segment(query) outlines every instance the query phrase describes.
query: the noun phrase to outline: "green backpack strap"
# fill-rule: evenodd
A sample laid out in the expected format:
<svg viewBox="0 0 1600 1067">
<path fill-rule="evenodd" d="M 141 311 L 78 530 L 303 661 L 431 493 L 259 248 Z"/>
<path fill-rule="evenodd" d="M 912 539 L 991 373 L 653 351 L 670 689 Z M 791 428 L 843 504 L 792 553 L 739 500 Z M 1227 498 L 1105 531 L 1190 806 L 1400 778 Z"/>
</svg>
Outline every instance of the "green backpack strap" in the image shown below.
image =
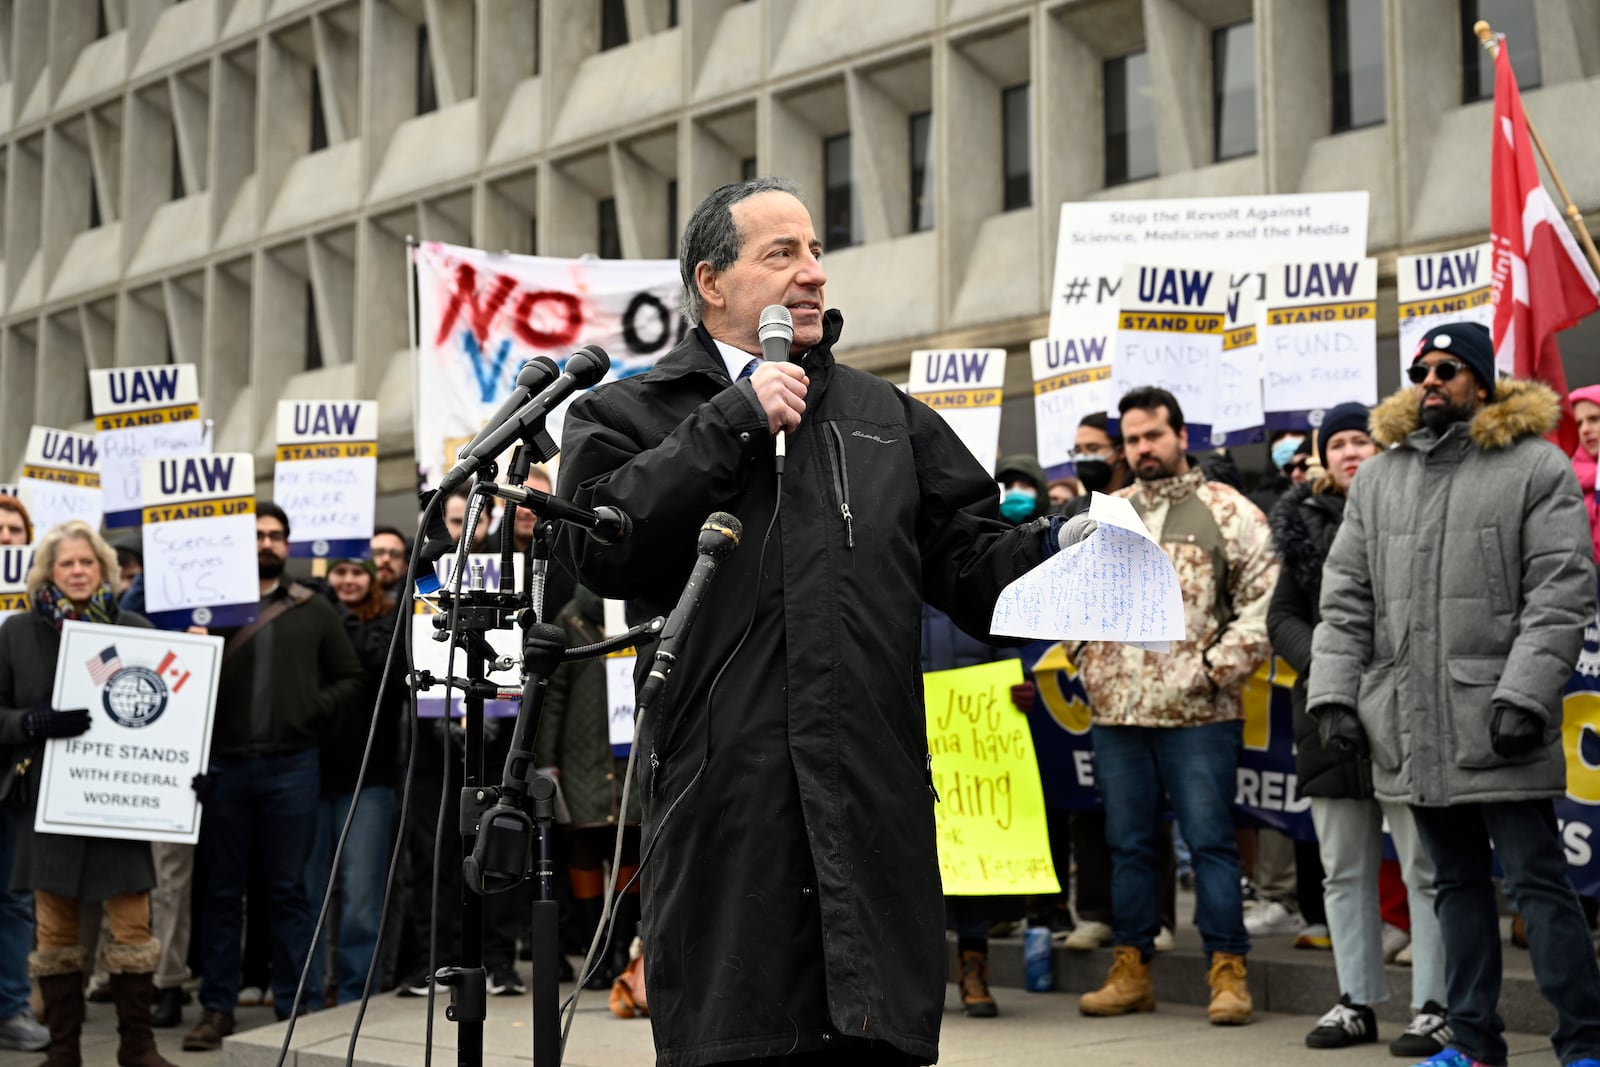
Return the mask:
<svg viewBox="0 0 1600 1067">
<path fill-rule="evenodd" d="M 1161 537 L 1162 544 L 1175 543 L 1196 545 L 1206 552 L 1211 560 L 1215 590 L 1212 611 L 1219 632 L 1235 618 L 1229 581 L 1230 570 L 1224 537 L 1214 515 L 1195 492 L 1169 506 Z"/>
</svg>

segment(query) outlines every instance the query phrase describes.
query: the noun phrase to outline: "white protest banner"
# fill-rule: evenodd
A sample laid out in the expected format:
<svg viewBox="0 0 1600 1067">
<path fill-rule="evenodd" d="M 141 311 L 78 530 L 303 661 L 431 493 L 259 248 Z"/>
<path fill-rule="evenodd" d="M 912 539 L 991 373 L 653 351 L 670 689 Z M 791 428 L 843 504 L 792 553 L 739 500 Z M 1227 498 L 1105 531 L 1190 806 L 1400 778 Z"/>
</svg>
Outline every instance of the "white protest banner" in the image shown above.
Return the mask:
<svg viewBox="0 0 1600 1067">
<path fill-rule="evenodd" d="M 31 545 L 0 545 L 0 620 L 29 609 L 30 604 L 26 589 L 26 577 L 33 560 L 34 550 Z"/>
<path fill-rule="evenodd" d="M 1005 349 L 915 350 L 911 357 L 911 377 L 907 391 L 937 411 L 983 467 L 992 474 L 997 460 L 1006 357 Z"/>
<path fill-rule="evenodd" d="M 1251 290 L 1253 286 L 1247 285 L 1230 292 L 1219 367 L 1216 422 L 1213 428 L 1212 441 L 1224 447 L 1261 442 L 1265 438 L 1262 392 L 1263 373 L 1258 337 L 1259 304 Z"/>
<path fill-rule="evenodd" d="M 1427 332 L 1437 326 L 1452 322 L 1471 321 L 1492 328 L 1492 244 L 1486 242 L 1465 248 L 1432 254 L 1397 257 L 1397 284 L 1399 331 L 1398 353 L 1403 374 Z"/>
<path fill-rule="evenodd" d="M 1268 430 L 1305 430 L 1320 424 L 1322 411 L 1351 400 L 1371 406 L 1377 402 L 1376 332 L 1377 260 L 1366 258 L 1352 261 L 1317 260 L 1273 265 L 1268 271 L 1260 340 L 1264 372 L 1263 399 Z"/>
<path fill-rule="evenodd" d="M 31 428 L 18 487 L 30 512 L 35 542 L 54 526 L 71 519 L 80 519 L 97 530 L 102 520 L 102 498 L 98 448 L 93 436 L 35 425 Z"/>
<path fill-rule="evenodd" d="M 613 757 L 626 758 L 630 752 L 634 736 L 636 705 L 636 689 L 634 679 L 634 670 L 637 660 L 637 650 L 632 647 L 605 655 L 605 664 L 609 732 L 608 737 Z M 604 631 L 607 636 L 621 634 L 628 629 L 625 617 L 625 602 L 608 598 L 604 603 Z"/>
<path fill-rule="evenodd" d="M 1228 296 L 1225 275 L 1211 270 L 1128 265 L 1120 291 L 1120 308 L 1108 406 L 1112 407 L 1129 391 L 1144 386 L 1160 386 L 1171 392 L 1182 407 L 1190 446 L 1200 450 L 1212 444 L 1223 330 Z M 1111 433 L 1119 435 L 1118 418 L 1110 418 Z"/>
<path fill-rule="evenodd" d="M 1066 548 L 1008 585 L 997 600 L 990 631 L 998 635 L 1048 640 L 1108 640 L 1137 645 L 1156 652 L 1167 652 L 1171 642 L 1185 639 L 1184 604 L 1175 567 L 1126 499 L 1093 493 L 1089 513 L 1099 526 L 1087 539 Z"/>
<path fill-rule="evenodd" d="M 498 254 L 428 241 L 412 250 L 417 271 L 418 341 L 415 388 L 416 457 L 426 485 L 435 486 L 458 452 L 509 393 L 523 364 L 535 356 L 548 355 L 564 366 L 569 355 L 583 345 L 598 344 L 612 359 L 607 381 L 646 371 L 682 337 L 686 327 L 677 310 L 681 284 L 676 260 L 580 260 Z M 564 404 L 549 415 L 547 430 L 558 443 Z"/>
<path fill-rule="evenodd" d="M 1103 335 L 1080 337 L 1036 339 L 1030 342 L 1030 359 L 1032 368 L 1036 433 L 1036 455 L 1050 479 L 1074 474 L 1071 462 L 1079 422 L 1086 415 L 1105 412 L 1109 404 L 1111 372 L 1107 340 Z"/>
<path fill-rule="evenodd" d="M 89 370 L 90 393 L 99 450 L 106 527 L 113 529 L 140 525 L 140 482 L 143 459 L 156 455 L 207 454 L 210 450 L 210 425 L 201 420 L 197 371 L 193 363 Z"/>
<path fill-rule="evenodd" d="M 276 425 L 277 447 L 274 474 L 274 499 L 290 519 L 290 556 L 295 557 L 368 558 L 375 517 L 378 408 L 376 401 L 309 401 L 280 400 Z"/>
<path fill-rule="evenodd" d="M 449 669 L 458 677 L 466 676 L 466 653 L 458 648 L 451 666 L 449 644 L 434 640 L 436 618 L 440 615 L 431 604 L 418 596 L 414 605 L 411 640 L 414 670 L 431 672 L 436 678 L 446 677 Z M 512 663 L 505 672 L 490 671 L 491 680 L 504 687 L 518 688 L 522 653 L 522 631 L 509 621 L 506 628 L 487 630 L 484 635 L 498 658 L 509 657 Z M 483 588 L 499 589 L 502 559 L 496 553 L 469 553 L 463 589 L 471 589 L 481 568 Z M 446 711 L 446 690 L 438 684 L 417 696 L 417 714 L 425 718 L 442 718 Z M 485 700 L 484 713 L 486 718 L 514 718 L 518 710 L 517 700 Z M 453 584 L 456 558 L 453 553 L 435 562 L 435 570 L 440 588 L 448 588 Z M 513 557 L 514 586 L 520 592 L 525 582 L 525 557 L 519 553 Z M 450 716 L 459 718 L 464 714 L 462 697 L 459 691 L 450 691 L 449 696 Z"/>
<path fill-rule="evenodd" d="M 247 453 L 225 453 L 201 456 L 155 457 L 145 459 L 141 478 L 146 614 L 159 628 L 181 630 L 189 626 L 226 627 L 246 625 L 256 619 L 260 595 L 257 561 L 253 457 Z"/>
<path fill-rule="evenodd" d="M 46 746 L 34 830 L 40 833 L 194 844 L 198 838 L 201 808 L 190 783 L 195 775 L 206 771 L 224 639 L 217 637 L 69 621 L 63 624 L 52 699 L 55 709 L 88 708 L 94 718 L 90 731 L 77 737 L 51 740 Z"/>
</svg>

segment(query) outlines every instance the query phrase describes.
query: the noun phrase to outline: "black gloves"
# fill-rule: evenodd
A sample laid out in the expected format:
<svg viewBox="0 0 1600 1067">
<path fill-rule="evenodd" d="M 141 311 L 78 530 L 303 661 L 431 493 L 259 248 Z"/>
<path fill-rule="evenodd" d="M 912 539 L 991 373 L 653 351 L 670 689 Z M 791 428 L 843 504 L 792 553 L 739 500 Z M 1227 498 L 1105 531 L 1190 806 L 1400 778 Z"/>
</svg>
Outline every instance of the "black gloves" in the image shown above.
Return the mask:
<svg viewBox="0 0 1600 1067">
<path fill-rule="evenodd" d="M 90 730 L 92 719 L 91 712 L 86 708 L 55 711 L 46 703 L 25 712 L 22 725 L 23 731 L 29 738 L 38 740 L 76 737 Z"/>
<path fill-rule="evenodd" d="M 1319 737 L 1324 747 L 1344 752 L 1365 752 L 1369 746 L 1355 709 L 1340 705 L 1328 705 L 1317 710 Z"/>
<path fill-rule="evenodd" d="M 201 805 L 207 803 L 215 791 L 220 774 L 214 770 L 209 770 L 203 773 L 197 774 L 191 779 L 191 787 Z"/>
<path fill-rule="evenodd" d="M 1498 755 L 1508 759 L 1528 755 L 1544 745 L 1544 721 L 1536 715 L 1518 706 L 1507 703 L 1495 702 L 1490 731 L 1491 746 Z"/>
</svg>

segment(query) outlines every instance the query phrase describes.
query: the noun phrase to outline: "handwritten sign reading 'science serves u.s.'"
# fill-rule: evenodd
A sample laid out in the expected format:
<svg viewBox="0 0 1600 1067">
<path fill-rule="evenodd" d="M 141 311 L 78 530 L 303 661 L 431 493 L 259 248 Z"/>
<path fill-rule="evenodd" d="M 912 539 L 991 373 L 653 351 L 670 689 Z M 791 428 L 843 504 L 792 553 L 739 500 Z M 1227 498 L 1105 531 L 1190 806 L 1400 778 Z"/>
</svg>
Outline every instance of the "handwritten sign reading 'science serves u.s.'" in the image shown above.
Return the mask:
<svg viewBox="0 0 1600 1067">
<path fill-rule="evenodd" d="M 290 555 L 297 557 L 368 557 L 374 521 L 378 416 L 376 401 L 316 401 L 280 400 L 277 415 L 277 450 L 274 474 L 274 498 L 289 516 L 291 527 Z"/>
<path fill-rule="evenodd" d="M 1219 369 L 1228 293 L 1228 277 L 1224 272 L 1201 269 L 1129 265 L 1122 284 L 1110 399 L 1113 406 L 1126 393 L 1141 386 L 1160 385 L 1171 391 L 1182 407 L 1190 443 L 1196 449 L 1209 446 L 1216 417 Z"/>
<path fill-rule="evenodd" d="M 1308 429 L 1320 422 L 1320 412 L 1349 400 L 1372 406 L 1377 401 L 1376 336 L 1376 259 L 1369 258 L 1346 261 L 1309 261 L 1279 264 L 1269 268 L 1260 337 L 1264 368 L 1263 398 L 1268 429 Z"/>
<path fill-rule="evenodd" d="M 151 456 L 203 454 L 210 451 L 209 427 L 200 418 L 198 378 L 194 364 L 181 364 L 91 370 L 88 375 L 99 451 L 106 527 L 113 528 L 135 527 L 141 522 L 140 482 L 143 460 Z"/>
<path fill-rule="evenodd" d="M 200 456 L 159 457 L 146 459 L 142 470 L 143 534 L 147 614 L 156 625 L 166 629 L 183 629 L 189 626 L 240 626 L 255 620 L 260 597 L 256 551 L 253 458 L 246 452 Z"/>
<path fill-rule="evenodd" d="M 993 472 L 997 457 L 1006 357 L 1005 349 L 978 349 L 974 350 L 917 350 L 912 353 L 908 391 L 936 411 L 986 470 Z"/>
<path fill-rule="evenodd" d="M 53 526 L 71 519 L 81 519 L 93 527 L 101 525 L 102 499 L 98 446 L 92 436 L 36 425 L 31 428 L 18 490 L 26 496 L 36 541 Z"/>
</svg>

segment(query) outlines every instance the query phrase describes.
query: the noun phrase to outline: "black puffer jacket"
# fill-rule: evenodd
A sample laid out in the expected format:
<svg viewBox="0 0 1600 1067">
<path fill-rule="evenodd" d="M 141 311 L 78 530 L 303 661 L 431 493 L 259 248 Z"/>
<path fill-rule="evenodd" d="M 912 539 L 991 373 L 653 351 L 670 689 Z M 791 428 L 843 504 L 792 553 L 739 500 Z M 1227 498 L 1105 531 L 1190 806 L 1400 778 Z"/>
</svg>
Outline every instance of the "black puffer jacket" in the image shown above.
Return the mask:
<svg viewBox="0 0 1600 1067">
<path fill-rule="evenodd" d="M 1372 796 L 1370 775 L 1361 764 L 1371 758 L 1365 753 L 1348 753 L 1322 746 L 1316 721 L 1305 710 L 1314 629 L 1320 620 L 1319 601 L 1323 565 L 1343 517 L 1345 496 L 1333 490 L 1314 494 L 1310 485 L 1297 485 L 1284 494 L 1270 514 L 1270 524 L 1282 567 L 1268 610 L 1268 633 L 1275 653 L 1298 672 L 1291 693 L 1296 753 L 1297 792 L 1304 797 L 1347 798 Z"/>
</svg>

